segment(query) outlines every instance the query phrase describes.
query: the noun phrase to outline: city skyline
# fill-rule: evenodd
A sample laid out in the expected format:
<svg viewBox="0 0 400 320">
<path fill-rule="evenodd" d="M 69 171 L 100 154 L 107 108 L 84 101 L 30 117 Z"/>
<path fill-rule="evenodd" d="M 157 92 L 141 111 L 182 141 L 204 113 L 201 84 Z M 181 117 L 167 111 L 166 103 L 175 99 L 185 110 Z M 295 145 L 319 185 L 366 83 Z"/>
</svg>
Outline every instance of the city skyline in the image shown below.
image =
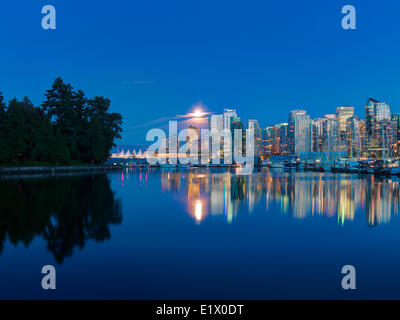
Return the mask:
<svg viewBox="0 0 400 320">
<path fill-rule="evenodd" d="M 248 7 L 229 1 L 203 1 L 201 5 L 180 0 L 154 5 L 143 2 L 117 2 L 111 11 L 109 3 L 100 1 L 95 5 L 73 1 L 53 1 L 57 14 L 57 30 L 45 30 L 41 28 L 41 6 L 36 1 L 24 2 L 19 0 L 2 4 L 3 12 L 18 12 L 18 23 L 12 15 L 4 15 L 0 25 L 6 31 L 2 38 L 3 47 L 11 49 L 0 51 L 0 59 L 4 62 L 0 80 L 0 88 L 7 101 L 16 96 L 20 101 L 26 94 L 36 106 L 43 100 L 43 93 L 54 78 L 60 76 L 76 88 L 85 88 L 88 96 L 95 96 L 100 92 L 111 99 L 111 111 L 121 113 L 124 118 L 122 144 L 135 144 L 141 142 L 149 128 L 142 125 L 163 117 L 171 118 L 192 111 L 192 106 L 201 101 L 207 111 L 219 111 L 226 105 L 240 110 L 242 117 L 258 119 L 260 124 L 277 123 L 293 108 L 306 106 L 311 117 L 317 117 L 321 110 L 331 110 L 342 104 L 354 106 L 357 114 L 362 113 L 367 96 L 382 97 L 391 106 L 400 106 L 400 96 L 397 87 L 400 70 L 397 15 L 400 4 L 393 1 L 374 2 L 356 0 L 352 2 L 357 11 L 357 30 L 342 30 L 342 4 L 311 0 L 306 3 L 291 3 L 289 11 L 286 4 L 278 2 L 252 1 Z"/>
<path fill-rule="evenodd" d="M 400 114 L 392 111 L 389 105 L 369 96 L 364 107 L 364 117 L 356 113 L 354 106 L 344 105 L 337 106 L 335 112 L 326 113 L 316 118 L 311 118 L 306 108 L 290 110 L 286 123 L 284 120 L 278 123 L 261 126 L 256 119 L 242 119 L 236 109 L 225 107 L 222 114 L 206 112 L 198 108 L 191 113 L 194 120 L 206 120 L 199 123 L 207 123 L 207 126 L 201 125 L 196 126 L 190 125 L 185 128 L 194 129 L 199 140 L 204 139 L 200 129 L 207 129 L 211 132 L 227 130 L 232 132 L 232 153 L 235 148 L 240 148 L 234 138 L 234 131 L 238 129 L 242 130 L 242 153 L 245 154 L 246 137 L 245 130 L 250 128 L 255 134 L 255 155 L 263 158 L 275 155 L 297 155 L 306 154 L 309 158 L 311 153 L 340 153 L 340 157 L 366 157 L 381 158 L 391 156 L 398 156 L 398 148 L 400 144 Z M 173 138 L 166 133 L 167 137 L 164 143 L 168 150 L 169 141 Z M 179 149 L 180 142 L 176 135 L 177 144 Z M 187 136 L 186 143 L 191 140 Z M 122 148 L 121 155 L 123 156 L 124 148 Z M 198 150 L 201 150 L 200 140 Z M 189 116 L 185 121 L 191 120 Z M 225 153 L 221 149 L 221 154 Z"/>
</svg>

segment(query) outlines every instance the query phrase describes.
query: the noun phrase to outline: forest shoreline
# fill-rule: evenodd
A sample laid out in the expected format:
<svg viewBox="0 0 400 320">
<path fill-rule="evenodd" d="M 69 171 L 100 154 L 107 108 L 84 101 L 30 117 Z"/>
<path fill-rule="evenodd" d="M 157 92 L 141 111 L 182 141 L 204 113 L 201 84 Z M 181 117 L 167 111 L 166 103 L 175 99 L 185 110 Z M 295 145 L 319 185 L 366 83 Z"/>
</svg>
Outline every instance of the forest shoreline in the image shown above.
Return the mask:
<svg viewBox="0 0 400 320">
<path fill-rule="evenodd" d="M 66 165 L 60 166 L 55 165 L 47 166 L 0 166 L 0 176 L 14 175 L 18 175 L 36 173 L 47 173 L 51 174 L 55 173 L 78 172 L 104 171 L 114 170 L 122 168 L 120 166 L 116 166 L 108 164 L 102 165 L 72 165 L 64 166 Z"/>
</svg>

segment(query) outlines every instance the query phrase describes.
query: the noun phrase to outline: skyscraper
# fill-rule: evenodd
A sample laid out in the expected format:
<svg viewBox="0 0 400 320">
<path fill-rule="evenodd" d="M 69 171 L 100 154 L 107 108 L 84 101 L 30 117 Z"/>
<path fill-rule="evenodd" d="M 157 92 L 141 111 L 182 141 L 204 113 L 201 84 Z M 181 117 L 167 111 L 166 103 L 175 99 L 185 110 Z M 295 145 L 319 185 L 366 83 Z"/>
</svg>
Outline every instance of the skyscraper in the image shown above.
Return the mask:
<svg viewBox="0 0 400 320">
<path fill-rule="evenodd" d="M 336 116 L 338 123 L 339 142 L 340 146 L 340 151 L 343 151 L 347 153 L 349 153 L 347 140 L 348 136 L 347 128 L 348 128 L 347 124 L 347 120 L 352 117 L 354 116 L 354 107 L 350 106 L 341 106 L 336 108 Z"/>
<path fill-rule="evenodd" d="M 291 110 L 289 114 L 289 121 L 288 140 L 288 148 L 289 154 L 294 154 L 296 153 L 295 146 L 295 121 L 296 115 L 305 115 L 307 111 L 303 110 Z"/>
<path fill-rule="evenodd" d="M 395 113 L 391 115 L 392 139 L 393 151 L 394 155 L 398 156 L 400 153 L 400 114 L 396 113 Z"/>
<path fill-rule="evenodd" d="M 237 117 L 237 113 L 235 109 L 232 109 L 224 108 L 223 119 L 223 128 L 226 129 L 230 130 L 231 118 L 233 117 Z"/>
<path fill-rule="evenodd" d="M 390 147 L 391 145 L 392 132 L 391 125 L 392 123 L 390 117 L 390 107 L 385 103 L 383 103 L 373 98 L 369 98 L 365 106 L 365 116 L 366 138 L 366 146 L 368 155 L 376 157 L 382 157 L 387 155 L 392 151 Z"/>
<path fill-rule="evenodd" d="M 287 130 L 287 125 L 286 123 L 284 124 L 276 124 L 273 126 L 269 126 L 262 130 L 262 154 L 265 158 L 266 157 L 273 155 L 277 155 L 281 154 L 281 133 L 285 133 L 285 127 Z M 286 136 L 284 136 L 285 142 L 286 140 Z"/>
<path fill-rule="evenodd" d="M 322 137 L 323 143 L 323 151 L 326 152 L 330 152 L 332 153 L 337 151 L 338 141 L 338 123 L 336 119 L 336 115 L 332 114 L 326 114 L 324 118 L 323 127 L 323 139 Z"/>
<path fill-rule="evenodd" d="M 326 118 L 319 118 L 312 120 L 312 151 L 315 152 L 323 152 L 323 127 L 325 119 Z"/>
<path fill-rule="evenodd" d="M 283 155 L 288 155 L 289 153 L 288 139 L 289 133 L 289 127 L 288 123 L 281 123 L 280 128 L 280 149 L 281 147 L 280 153 Z"/>
<path fill-rule="evenodd" d="M 216 131 L 222 131 L 223 129 L 223 115 L 212 115 L 209 119 L 209 130 L 211 131 L 215 130 Z"/>
<path fill-rule="evenodd" d="M 303 153 L 307 153 L 311 152 L 312 142 L 312 137 L 311 120 L 309 115 L 305 114 L 296 114 L 294 118 L 295 140 L 295 153 L 298 154 Z"/>
<path fill-rule="evenodd" d="M 235 155 L 235 151 L 239 153 L 239 157 L 240 156 L 244 155 L 245 151 L 246 142 L 245 139 L 245 127 L 243 122 L 240 117 L 231 117 L 230 120 L 230 128 L 232 140 L 233 152 L 232 154 Z M 240 137 L 235 139 L 235 130 L 240 130 Z"/>
<path fill-rule="evenodd" d="M 209 127 L 210 135 L 215 135 L 213 134 L 221 135 L 217 142 L 218 143 L 219 141 L 219 146 L 216 146 L 216 152 L 213 152 L 212 145 L 213 137 L 210 137 L 209 145 L 210 147 L 210 154 L 212 159 L 220 158 L 223 153 L 223 139 L 222 134 L 224 126 L 224 119 L 223 115 L 212 115 L 209 119 Z"/>
<path fill-rule="evenodd" d="M 261 148 L 262 142 L 262 134 L 261 129 L 257 120 L 248 120 L 248 129 L 253 130 L 254 132 L 254 147 L 255 163 L 257 163 L 258 159 L 260 159 L 262 155 L 262 146 Z"/>
<path fill-rule="evenodd" d="M 378 122 L 386 120 L 390 120 L 390 106 L 385 103 L 380 102 L 376 104 L 375 109 L 376 107 L 375 116 L 375 121 Z"/>
<path fill-rule="evenodd" d="M 357 116 L 353 116 L 349 118 L 348 118 L 346 124 L 347 122 L 346 137 L 346 148 L 347 156 L 351 158 L 361 156 L 362 147 L 361 136 L 360 126 L 360 122 Z"/>
<path fill-rule="evenodd" d="M 345 133 L 347 128 L 347 119 L 353 116 L 354 114 L 354 107 L 352 106 L 341 106 L 336 108 L 336 116 L 338 123 L 338 128 L 340 133 Z"/>
</svg>

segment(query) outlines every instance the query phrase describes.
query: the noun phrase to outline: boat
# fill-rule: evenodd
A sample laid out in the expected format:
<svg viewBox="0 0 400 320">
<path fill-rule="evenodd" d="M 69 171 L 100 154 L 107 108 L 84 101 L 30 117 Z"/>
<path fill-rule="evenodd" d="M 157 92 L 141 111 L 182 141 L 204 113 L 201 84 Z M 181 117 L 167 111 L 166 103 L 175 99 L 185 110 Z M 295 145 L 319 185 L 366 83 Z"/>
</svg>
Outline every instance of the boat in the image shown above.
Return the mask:
<svg viewBox="0 0 400 320">
<path fill-rule="evenodd" d="M 390 164 L 391 170 L 391 172 L 389 172 L 393 175 L 400 175 L 400 160 L 397 160 L 393 161 L 391 165 Z"/>
<path fill-rule="evenodd" d="M 343 160 L 343 159 L 335 162 L 333 167 L 331 168 L 332 172 L 354 173 L 359 173 L 360 171 L 359 161 L 349 160 Z"/>
<path fill-rule="evenodd" d="M 375 160 L 374 173 L 374 174 L 379 175 L 390 175 L 391 173 L 391 168 L 388 164 L 387 161 L 383 160 L 377 160 L 376 162 Z"/>
<path fill-rule="evenodd" d="M 306 160 L 304 164 L 304 170 L 307 171 L 315 171 L 316 169 L 316 162 L 313 160 Z"/>
<path fill-rule="evenodd" d="M 365 174 L 373 174 L 374 172 L 374 161 L 371 159 L 367 159 L 369 160 L 360 160 L 359 163 L 360 173 Z"/>
<path fill-rule="evenodd" d="M 350 173 L 358 173 L 360 172 L 359 163 L 359 162 L 354 160 L 350 160 L 348 161 L 347 162 L 347 172 Z"/>
<path fill-rule="evenodd" d="M 290 160 L 285 160 L 284 163 L 284 169 L 288 171 L 295 170 L 297 170 L 299 166 L 300 162 L 299 162 L 295 159 L 291 159 L 293 160 L 288 161 Z"/>
<path fill-rule="evenodd" d="M 269 168 L 272 169 L 283 169 L 284 167 L 284 162 L 270 162 L 269 164 Z"/>
<path fill-rule="evenodd" d="M 334 162 L 326 161 L 322 161 L 324 162 L 320 162 L 319 167 L 320 167 L 320 171 L 325 171 L 323 172 L 331 171 L 332 168 L 334 164 Z"/>
<path fill-rule="evenodd" d="M 320 172 L 324 172 L 325 170 L 323 164 L 320 160 L 316 160 L 315 164 L 314 171 Z"/>
<path fill-rule="evenodd" d="M 297 165 L 296 171 L 306 170 L 305 169 L 305 163 L 303 162 L 299 162 L 298 167 Z"/>
</svg>

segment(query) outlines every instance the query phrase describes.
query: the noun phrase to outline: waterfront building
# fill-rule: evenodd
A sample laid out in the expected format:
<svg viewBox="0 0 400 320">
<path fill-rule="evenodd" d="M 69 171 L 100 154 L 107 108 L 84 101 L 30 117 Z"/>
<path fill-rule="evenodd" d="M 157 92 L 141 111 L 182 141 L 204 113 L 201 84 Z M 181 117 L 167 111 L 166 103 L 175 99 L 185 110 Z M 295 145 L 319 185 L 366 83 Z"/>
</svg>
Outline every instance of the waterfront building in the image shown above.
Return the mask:
<svg viewBox="0 0 400 320">
<path fill-rule="evenodd" d="M 390 109 L 389 105 L 372 98 L 369 98 L 365 106 L 366 140 L 367 155 L 378 158 L 386 157 L 392 153 L 393 153 L 392 142 L 393 137 L 392 130 L 392 123 L 390 115 Z"/>
<path fill-rule="evenodd" d="M 219 158 L 222 156 L 223 152 L 222 148 L 223 144 L 223 139 L 222 134 L 224 127 L 224 116 L 222 115 L 212 115 L 209 119 L 209 129 L 210 135 L 217 134 L 221 134 L 220 140 L 219 143 L 219 148 L 217 148 L 217 153 L 219 154 L 213 154 L 212 151 L 212 137 L 210 138 L 210 142 L 209 144 L 210 148 L 210 152 L 211 158 Z"/>
<path fill-rule="evenodd" d="M 350 151 L 348 147 L 349 143 L 348 142 L 349 132 L 347 132 L 348 125 L 347 122 L 348 119 L 354 116 L 354 107 L 352 106 L 341 106 L 337 108 L 336 109 L 336 116 L 338 123 L 338 127 L 339 141 L 340 151 L 342 151 L 349 155 Z"/>
<path fill-rule="evenodd" d="M 264 160 L 270 157 L 272 152 L 271 153 L 272 147 L 272 141 L 270 131 L 272 127 L 270 126 L 263 129 L 262 130 L 262 142 L 263 156 L 263 160 Z"/>
<path fill-rule="evenodd" d="M 280 153 L 283 155 L 289 155 L 289 147 L 288 143 L 289 131 L 289 127 L 288 123 L 281 123 L 280 126 Z"/>
<path fill-rule="evenodd" d="M 255 162 L 256 164 L 260 158 L 261 160 L 262 152 L 262 133 L 261 129 L 257 120 L 248 120 L 248 129 L 253 130 L 254 134 L 254 150 Z"/>
<path fill-rule="evenodd" d="M 285 131 L 287 131 L 287 124 L 276 124 L 273 126 L 269 126 L 262 130 L 262 155 L 264 159 L 269 157 L 273 155 L 278 155 L 282 154 L 281 136 L 282 132 L 285 140 L 285 148 L 287 148 L 287 144 L 286 140 Z M 287 154 L 286 152 L 283 154 Z"/>
<path fill-rule="evenodd" d="M 195 150 L 197 147 L 197 153 L 198 155 L 201 151 L 201 144 L 200 129 L 194 126 L 190 125 L 188 129 L 189 129 L 187 136 L 186 135 L 187 153 L 191 152 L 188 150 Z"/>
<path fill-rule="evenodd" d="M 211 115 L 211 117 L 209 117 L 209 128 L 210 132 L 213 131 L 222 131 L 223 129 L 223 115 Z"/>
<path fill-rule="evenodd" d="M 347 127 L 346 130 L 345 145 L 346 147 L 347 157 L 352 158 L 356 157 L 358 159 L 361 155 L 362 147 L 361 149 L 362 144 L 361 139 L 360 122 L 357 116 L 353 116 L 349 118 L 348 118 L 346 122 Z"/>
<path fill-rule="evenodd" d="M 279 124 L 275 124 L 272 128 L 271 132 L 272 144 L 272 155 L 280 155 L 281 153 L 281 129 L 282 125 L 280 122 Z"/>
<path fill-rule="evenodd" d="M 225 129 L 230 130 L 231 118 L 233 117 L 237 117 L 237 113 L 235 109 L 232 109 L 224 108 L 223 117 L 223 129 Z"/>
<path fill-rule="evenodd" d="M 288 138 L 288 148 L 289 154 L 293 154 L 293 156 L 296 152 L 295 147 L 295 119 L 297 115 L 305 115 L 307 111 L 303 110 L 291 110 L 289 113 L 289 118 L 288 125 L 289 123 Z"/>
<path fill-rule="evenodd" d="M 245 134 L 246 132 L 244 124 L 240 117 L 231 117 L 230 120 L 230 127 L 232 142 L 233 149 L 231 154 L 235 155 L 235 151 L 236 149 L 240 156 L 244 155 L 246 151 L 246 139 L 245 141 L 246 136 Z M 241 130 L 241 135 L 239 139 L 235 139 L 235 130 Z"/>
<path fill-rule="evenodd" d="M 309 115 L 305 114 L 296 114 L 294 117 L 294 128 L 295 152 L 296 154 L 303 153 L 310 153 L 312 145 L 312 135 L 311 120 Z"/>
<path fill-rule="evenodd" d="M 336 119 L 336 115 L 330 114 L 326 114 L 324 118 L 323 124 L 322 141 L 322 148 L 323 152 L 328 152 L 332 153 L 337 151 L 338 141 L 338 123 Z"/>
<path fill-rule="evenodd" d="M 323 146 L 323 131 L 325 118 L 318 118 L 312 120 L 312 152 L 322 152 L 324 151 Z"/>
<path fill-rule="evenodd" d="M 392 139 L 392 145 L 393 153 L 395 156 L 399 156 L 400 154 L 400 114 L 396 113 L 395 113 L 391 115 Z"/>
<path fill-rule="evenodd" d="M 390 120 L 390 107 L 386 103 L 378 102 L 375 107 L 376 108 L 375 115 L 375 121 L 379 123 L 380 122 L 386 120 Z"/>
<path fill-rule="evenodd" d="M 354 107 L 352 106 L 341 106 L 336 108 L 336 116 L 338 123 L 339 134 L 340 133 L 346 133 L 347 127 L 347 119 L 354 116 Z"/>
<path fill-rule="evenodd" d="M 366 124 L 365 120 L 361 119 L 358 119 L 359 130 L 360 134 L 360 152 L 361 156 L 366 157 L 367 155 L 367 143 Z"/>
</svg>

